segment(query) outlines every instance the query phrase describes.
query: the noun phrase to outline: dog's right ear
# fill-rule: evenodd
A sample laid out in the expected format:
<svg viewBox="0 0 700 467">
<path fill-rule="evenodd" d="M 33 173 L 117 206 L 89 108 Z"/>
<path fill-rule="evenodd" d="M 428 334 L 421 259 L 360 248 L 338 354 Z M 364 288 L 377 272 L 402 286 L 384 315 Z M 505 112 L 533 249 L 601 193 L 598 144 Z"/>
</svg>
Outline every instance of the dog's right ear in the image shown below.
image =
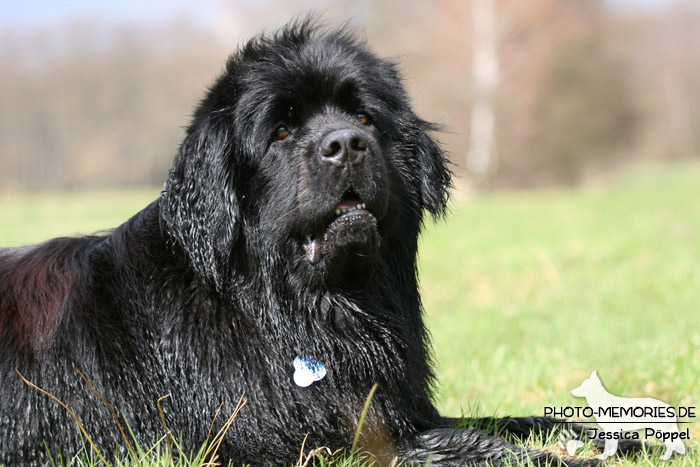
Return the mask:
<svg viewBox="0 0 700 467">
<path fill-rule="evenodd" d="M 423 206 L 434 218 L 438 218 L 446 213 L 452 183 L 451 178 L 452 174 L 448 166 L 448 161 L 439 145 L 429 133 L 440 130 L 438 126 L 423 120 L 414 115 L 413 123 L 409 131 L 411 145 L 418 157 L 420 166 L 420 194 Z"/>
<path fill-rule="evenodd" d="M 220 291 L 229 273 L 229 258 L 239 231 L 239 209 L 233 186 L 231 155 L 233 150 L 232 131 L 229 120 L 223 117 L 216 118 L 209 114 L 202 116 L 202 104 L 176 157 L 174 165 L 165 184 L 160 203 L 161 226 L 165 232 L 185 253 L 194 269 Z"/>
</svg>

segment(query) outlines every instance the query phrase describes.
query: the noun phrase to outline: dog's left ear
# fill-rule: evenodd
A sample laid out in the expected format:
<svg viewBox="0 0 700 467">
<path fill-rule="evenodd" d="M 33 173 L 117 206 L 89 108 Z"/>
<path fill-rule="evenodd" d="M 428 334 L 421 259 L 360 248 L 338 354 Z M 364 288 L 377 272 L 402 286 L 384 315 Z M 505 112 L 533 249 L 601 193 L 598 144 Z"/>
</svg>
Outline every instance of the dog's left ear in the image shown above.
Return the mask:
<svg viewBox="0 0 700 467">
<path fill-rule="evenodd" d="M 416 117 L 412 143 L 419 159 L 421 180 L 421 196 L 424 207 L 436 218 L 445 214 L 449 197 L 449 191 L 452 185 L 451 175 L 445 155 L 437 143 L 429 133 L 440 130 L 437 125 L 422 120 Z"/>
<path fill-rule="evenodd" d="M 230 164 L 233 144 L 229 122 L 210 118 L 200 118 L 195 120 L 181 146 L 161 196 L 160 209 L 162 226 L 169 237 L 182 248 L 193 268 L 220 291 L 226 278 L 231 252 L 239 231 L 239 207 L 232 184 L 233 180 Z"/>
</svg>

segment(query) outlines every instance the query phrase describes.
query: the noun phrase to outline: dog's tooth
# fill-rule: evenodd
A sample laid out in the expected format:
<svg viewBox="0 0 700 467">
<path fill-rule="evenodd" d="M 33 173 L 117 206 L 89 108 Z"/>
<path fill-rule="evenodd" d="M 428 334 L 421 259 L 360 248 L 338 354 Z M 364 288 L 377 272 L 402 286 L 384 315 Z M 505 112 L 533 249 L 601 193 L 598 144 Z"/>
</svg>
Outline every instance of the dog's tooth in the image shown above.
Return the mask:
<svg viewBox="0 0 700 467">
<path fill-rule="evenodd" d="M 336 215 L 340 215 L 341 211 L 341 209 L 336 209 L 335 212 Z"/>
<path fill-rule="evenodd" d="M 356 207 L 356 209 L 363 209 L 363 205 L 362 204 L 358 204 Z"/>
<path fill-rule="evenodd" d="M 362 209 L 366 209 L 366 204 L 364 203 L 361 204 Z"/>
</svg>

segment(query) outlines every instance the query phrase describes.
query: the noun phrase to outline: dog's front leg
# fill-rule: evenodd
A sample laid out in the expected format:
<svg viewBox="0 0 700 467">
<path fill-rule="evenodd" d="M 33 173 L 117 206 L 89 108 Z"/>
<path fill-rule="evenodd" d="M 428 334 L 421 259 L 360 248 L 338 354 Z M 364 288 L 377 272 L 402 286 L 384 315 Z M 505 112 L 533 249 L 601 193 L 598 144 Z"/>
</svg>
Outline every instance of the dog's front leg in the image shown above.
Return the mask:
<svg viewBox="0 0 700 467">
<path fill-rule="evenodd" d="M 433 429 L 417 434 L 411 438 L 403 440 L 397 444 L 399 459 L 410 465 L 422 465 L 429 462 L 436 466 L 468 466 L 477 467 L 484 466 L 519 465 L 529 459 L 534 466 L 550 466 L 573 467 L 596 466 L 601 464 L 598 460 L 563 460 L 542 451 L 529 450 L 518 447 L 501 438 L 489 436 L 480 430 L 472 429 L 460 429 L 446 427 Z"/>
<path fill-rule="evenodd" d="M 533 434 L 538 434 L 547 435 L 551 432 L 568 426 L 578 432 L 583 431 L 582 426 L 578 430 L 565 420 L 548 417 L 540 417 L 532 416 L 530 417 L 484 417 L 474 418 L 470 417 L 456 418 L 451 418 L 445 417 L 443 421 L 453 427 L 466 428 L 473 428 L 500 436 L 513 437 L 522 440 L 526 439 Z"/>
</svg>

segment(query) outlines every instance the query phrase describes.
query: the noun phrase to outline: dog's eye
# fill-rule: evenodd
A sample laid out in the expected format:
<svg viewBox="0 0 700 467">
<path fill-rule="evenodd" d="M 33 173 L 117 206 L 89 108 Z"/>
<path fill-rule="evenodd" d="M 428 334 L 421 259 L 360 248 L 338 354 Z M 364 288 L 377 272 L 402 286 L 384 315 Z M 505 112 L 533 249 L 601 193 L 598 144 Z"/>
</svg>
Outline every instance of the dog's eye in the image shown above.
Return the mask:
<svg viewBox="0 0 700 467">
<path fill-rule="evenodd" d="M 359 121 L 365 125 L 369 125 L 370 124 L 370 120 L 368 115 L 366 113 L 360 112 L 356 115 L 356 116 Z"/>
<path fill-rule="evenodd" d="M 290 132 L 288 127 L 284 125 L 279 125 L 276 129 L 275 131 L 274 138 L 276 142 L 279 142 L 283 140 L 288 136 Z"/>
</svg>

